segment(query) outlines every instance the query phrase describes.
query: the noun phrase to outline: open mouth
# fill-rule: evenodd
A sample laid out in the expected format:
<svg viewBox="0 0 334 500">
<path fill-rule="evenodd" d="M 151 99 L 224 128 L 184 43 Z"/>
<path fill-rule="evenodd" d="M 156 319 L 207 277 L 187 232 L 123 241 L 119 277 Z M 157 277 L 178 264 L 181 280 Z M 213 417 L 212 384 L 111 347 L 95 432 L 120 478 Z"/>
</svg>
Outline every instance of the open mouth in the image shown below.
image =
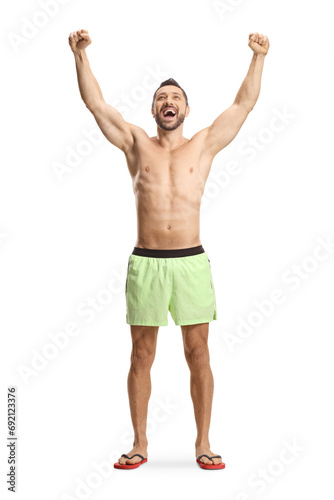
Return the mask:
<svg viewBox="0 0 334 500">
<path fill-rule="evenodd" d="M 176 115 L 176 110 L 173 108 L 167 108 L 161 112 L 164 118 L 169 119 L 173 119 Z"/>
</svg>

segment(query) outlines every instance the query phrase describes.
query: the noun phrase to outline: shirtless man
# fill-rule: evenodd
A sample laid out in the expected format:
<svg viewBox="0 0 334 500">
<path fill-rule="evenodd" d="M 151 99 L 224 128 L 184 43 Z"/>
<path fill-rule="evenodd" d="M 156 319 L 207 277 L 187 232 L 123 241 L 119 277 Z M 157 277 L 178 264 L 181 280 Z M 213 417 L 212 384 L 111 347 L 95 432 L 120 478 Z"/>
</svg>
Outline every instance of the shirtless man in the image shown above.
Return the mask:
<svg viewBox="0 0 334 500">
<path fill-rule="evenodd" d="M 134 249 L 129 258 L 125 289 L 127 312 L 126 321 L 130 326 L 132 341 L 131 363 L 128 378 L 128 389 L 131 417 L 134 430 L 134 447 L 115 464 L 115 468 L 136 468 L 147 460 L 147 445 L 146 428 L 148 404 L 151 392 L 150 370 L 155 357 L 159 326 L 167 325 L 167 314 L 169 309 L 175 323 L 181 326 L 185 357 L 190 370 L 190 385 L 197 430 L 195 445 L 196 460 L 202 468 L 224 468 L 221 457 L 210 450 L 209 435 L 214 382 L 209 359 L 208 341 L 209 322 L 217 318 L 215 296 L 209 259 L 201 244 L 199 227 L 201 199 L 214 157 L 233 140 L 258 99 L 265 56 L 269 48 L 268 38 L 256 32 L 249 35 L 248 45 L 253 51 L 250 67 L 232 105 L 227 109 L 209 126 L 195 134 L 190 140 L 183 137 L 183 123 L 190 111 L 186 94 L 174 79 L 164 81 L 153 95 L 152 115 L 157 124 L 157 137 L 149 137 L 143 129 L 125 121 L 119 112 L 105 102 L 100 88 L 91 70 L 85 50 L 92 41 L 86 29 L 70 33 L 69 43 L 74 55 L 81 97 L 107 139 L 124 152 L 131 177 L 136 201 L 138 234 Z"/>
</svg>

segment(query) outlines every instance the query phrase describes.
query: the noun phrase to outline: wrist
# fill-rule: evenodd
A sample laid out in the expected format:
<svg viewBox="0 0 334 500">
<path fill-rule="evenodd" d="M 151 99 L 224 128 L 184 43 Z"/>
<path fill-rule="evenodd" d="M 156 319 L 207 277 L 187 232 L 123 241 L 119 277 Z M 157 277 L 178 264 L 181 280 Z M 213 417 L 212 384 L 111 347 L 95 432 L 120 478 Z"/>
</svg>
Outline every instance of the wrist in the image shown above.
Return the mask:
<svg viewBox="0 0 334 500">
<path fill-rule="evenodd" d="M 81 49 L 83 50 L 74 50 L 73 52 L 75 59 L 81 62 L 86 61 L 88 60 L 87 55 L 85 49 Z"/>
<path fill-rule="evenodd" d="M 256 59 L 264 59 L 266 55 L 267 54 L 261 53 L 255 53 L 254 51 L 253 57 Z"/>
</svg>

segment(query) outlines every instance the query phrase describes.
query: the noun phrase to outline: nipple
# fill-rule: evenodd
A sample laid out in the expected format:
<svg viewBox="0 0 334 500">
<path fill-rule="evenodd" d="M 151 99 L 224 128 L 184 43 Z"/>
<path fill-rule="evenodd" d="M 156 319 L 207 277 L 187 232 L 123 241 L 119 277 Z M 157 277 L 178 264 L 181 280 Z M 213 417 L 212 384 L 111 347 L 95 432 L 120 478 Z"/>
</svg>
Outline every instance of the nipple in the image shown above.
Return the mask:
<svg viewBox="0 0 334 500">
<path fill-rule="evenodd" d="M 150 170 L 149 166 L 146 166 L 145 169 L 148 173 Z"/>
<path fill-rule="evenodd" d="M 192 167 L 188 170 L 192 173 L 193 172 L 193 168 Z"/>
</svg>

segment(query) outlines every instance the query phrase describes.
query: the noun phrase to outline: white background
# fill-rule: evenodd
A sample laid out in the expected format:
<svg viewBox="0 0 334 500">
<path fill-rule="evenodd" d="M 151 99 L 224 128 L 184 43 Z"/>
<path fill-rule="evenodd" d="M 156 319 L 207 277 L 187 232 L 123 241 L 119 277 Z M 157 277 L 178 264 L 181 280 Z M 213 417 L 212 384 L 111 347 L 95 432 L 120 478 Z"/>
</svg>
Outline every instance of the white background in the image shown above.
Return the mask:
<svg viewBox="0 0 334 500">
<path fill-rule="evenodd" d="M 0 219 L 1 393 L 1 491 L 6 493 L 7 453 L 7 386 L 18 386 L 17 498 L 51 499 L 164 498 L 188 496 L 229 500 L 300 498 L 328 498 L 333 495 L 332 364 L 334 251 L 331 247 L 316 254 L 320 239 L 333 242 L 333 38 L 329 2 L 244 0 L 225 2 L 225 13 L 210 1 L 63 1 L 57 12 L 41 17 L 42 1 L 6 2 L 6 12 L 2 12 L 1 147 Z M 136 240 L 136 215 L 131 181 L 123 154 L 104 139 L 89 146 L 84 132 L 98 130 L 94 119 L 79 96 L 73 55 L 68 44 L 69 32 L 87 28 L 94 43 L 86 51 L 107 103 L 122 104 L 125 118 L 156 136 L 156 125 L 150 110 L 153 92 L 164 79 L 174 77 L 188 94 L 191 110 L 183 131 L 187 138 L 208 125 L 231 104 L 247 72 L 252 55 L 247 36 L 255 31 L 268 35 L 271 45 L 264 66 L 260 98 L 235 140 L 215 158 L 205 191 L 201 220 L 201 241 L 210 259 L 217 300 L 218 319 L 210 324 L 209 342 L 215 386 L 210 433 L 211 451 L 222 456 L 227 469 L 213 472 L 200 469 L 195 460 L 196 429 L 189 389 L 189 371 L 184 358 L 181 333 L 169 315 L 169 326 L 160 328 L 155 362 L 153 366 L 148 428 L 148 463 L 134 471 L 117 471 L 111 467 L 120 455 L 131 450 L 133 437 L 127 394 L 127 378 L 131 349 L 130 328 L 125 322 L 125 277 L 127 262 Z M 55 165 L 66 165 L 66 154 L 83 146 L 84 154 L 77 156 L 77 165 L 60 177 Z M 253 302 L 270 300 L 274 289 L 280 290 L 282 303 L 271 305 L 265 318 Z M 97 298 L 100 310 L 90 317 L 79 315 L 91 297 Z M 67 346 L 53 349 L 54 358 L 41 360 L 44 352 L 51 356 L 52 336 L 58 333 Z M 237 161 L 238 175 L 228 177 L 228 163 Z M 250 325 L 243 339 L 237 332 L 242 320 Z M 147 67 L 163 74 L 159 80 L 149 79 Z M 246 154 L 244 145 L 256 138 L 258 146 Z M 97 473 L 95 465 L 104 462 L 105 477 Z M 295 456 L 284 450 L 287 442 L 296 447 Z M 63 334 L 76 323 L 76 336 Z M 284 121 L 273 118 L 279 114 L 287 116 Z M 293 282 L 293 272 L 303 273 Z M 31 28 L 31 21 L 44 26 Z M 131 104 L 123 104 L 128 94 Z M 265 469 L 266 479 L 258 479 Z"/>
</svg>

